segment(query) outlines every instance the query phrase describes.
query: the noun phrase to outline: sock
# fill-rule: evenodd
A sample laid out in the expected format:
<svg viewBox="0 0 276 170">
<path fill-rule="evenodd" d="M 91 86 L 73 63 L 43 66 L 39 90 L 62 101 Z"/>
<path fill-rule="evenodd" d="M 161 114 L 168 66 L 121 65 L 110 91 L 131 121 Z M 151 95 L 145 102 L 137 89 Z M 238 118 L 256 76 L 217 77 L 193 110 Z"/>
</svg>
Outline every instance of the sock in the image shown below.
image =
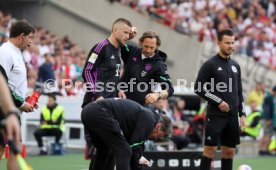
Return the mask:
<svg viewBox="0 0 276 170">
<path fill-rule="evenodd" d="M 202 155 L 200 167 L 200 170 L 210 170 L 211 164 L 212 159 Z"/>
<path fill-rule="evenodd" d="M 221 161 L 221 170 L 232 170 L 233 159 L 226 159 L 222 158 Z"/>
</svg>

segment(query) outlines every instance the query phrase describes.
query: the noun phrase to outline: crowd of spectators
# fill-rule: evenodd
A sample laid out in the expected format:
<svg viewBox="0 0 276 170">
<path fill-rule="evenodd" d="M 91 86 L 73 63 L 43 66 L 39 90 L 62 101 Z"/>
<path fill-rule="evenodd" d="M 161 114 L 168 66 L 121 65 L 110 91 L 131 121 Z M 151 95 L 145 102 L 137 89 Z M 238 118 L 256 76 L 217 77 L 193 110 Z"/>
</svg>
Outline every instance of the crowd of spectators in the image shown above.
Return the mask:
<svg viewBox="0 0 276 170">
<path fill-rule="evenodd" d="M 276 70 L 276 1 L 272 0 L 111 0 L 112 2 L 117 1 L 128 5 L 135 10 L 143 14 L 148 15 L 158 21 L 172 28 L 181 33 L 188 35 L 195 35 L 201 43 L 203 40 L 216 40 L 216 33 L 221 30 L 229 27 L 233 29 L 236 35 L 237 41 L 237 52 L 245 56 L 252 57 L 266 67 Z"/>
<path fill-rule="evenodd" d="M 38 27 L 36 29 L 36 35 L 34 39 L 33 43 L 27 50 L 23 51 L 24 60 L 27 66 L 28 86 L 31 89 L 38 87 L 45 90 L 43 83 L 49 79 L 55 80 L 55 85 L 49 89 L 48 88 L 49 92 L 55 92 L 61 95 L 66 96 L 81 94 L 83 88 L 74 88 L 75 86 L 70 87 L 66 88 L 61 88 L 62 84 L 62 80 L 69 79 L 73 81 L 74 83 L 82 80 L 81 76 L 82 70 L 86 60 L 87 55 L 84 51 L 79 48 L 77 44 L 70 40 L 69 37 L 65 36 L 61 38 L 54 34 L 42 28 Z M 7 12 L 0 11 L 0 45 L 8 40 L 10 27 L 15 19 L 13 18 L 11 13 Z"/>
</svg>

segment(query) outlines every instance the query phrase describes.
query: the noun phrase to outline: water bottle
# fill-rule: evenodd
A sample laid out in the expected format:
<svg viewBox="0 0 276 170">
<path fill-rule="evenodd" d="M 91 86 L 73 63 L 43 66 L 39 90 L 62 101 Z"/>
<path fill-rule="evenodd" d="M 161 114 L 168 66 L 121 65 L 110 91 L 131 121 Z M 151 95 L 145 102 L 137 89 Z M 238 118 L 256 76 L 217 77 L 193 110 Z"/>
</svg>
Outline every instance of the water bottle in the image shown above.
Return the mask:
<svg viewBox="0 0 276 170">
<path fill-rule="evenodd" d="M 40 96 L 41 95 L 39 91 L 34 91 L 33 93 L 27 100 L 28 103 L 34 106 L 38 101 L 38 100 Z"/>
</svg>

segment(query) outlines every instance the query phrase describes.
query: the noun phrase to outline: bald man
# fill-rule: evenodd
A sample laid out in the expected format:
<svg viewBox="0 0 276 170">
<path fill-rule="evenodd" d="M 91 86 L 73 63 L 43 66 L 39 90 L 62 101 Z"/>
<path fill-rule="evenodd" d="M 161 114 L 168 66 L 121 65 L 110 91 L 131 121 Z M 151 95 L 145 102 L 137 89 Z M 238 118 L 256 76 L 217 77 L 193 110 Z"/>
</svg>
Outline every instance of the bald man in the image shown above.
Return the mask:
<svg viewBox="0 0 276 170">
<path fill-rule="evenodd" d="M 86 90 L 82 105 L 82 108 L 91 102 L 102 99 L 107 98 L 116 97 L 118 92 L 116 87 L 119 81 L 121 61 L 120 57 L 121 53 L 120 46 L 124 46 L 129 39 L 130 34 L 132 30 L 132 24 L 127 20 L 123 18 L 118 18 L 112 25 L 112 31 L 110 36 L 99 43 L 98 43 L 91 49 L 86 61 L 82 74 L 83 79 L 85 84 Z M 89 134 L 88 136 L 87 132 L 85 137 L 90 151 L 92 150 Z M 114 89 L 106 88 L 110 86 Z M 89 152 L 89 157 L 91 157 L 91 152 Z"/>
<path fill-rule="evenodd" d="M 116 88 L 112 89 L 105 88 L 109 82 L 111 86 L 116 87 L 119 81 L 121 60 L 120 59 L 121 54 L 120 50 L 120 46 L 124 46 L 129 39 L 129 36 L 131 32 L 132 24 L 127 20 L 123 18 L 119 18 L 113 23 L 112 28 L 112 32 L 110 36 L 106 39 L 97 44 L 91 49 L 86 61 L 82 74 L 83 79 L 86 84 L 87 90 L 83 102 L 82 107 L 93 101 L 102 99 L 107 98 L 115 97 L 118 93 Z"/>
</svg>

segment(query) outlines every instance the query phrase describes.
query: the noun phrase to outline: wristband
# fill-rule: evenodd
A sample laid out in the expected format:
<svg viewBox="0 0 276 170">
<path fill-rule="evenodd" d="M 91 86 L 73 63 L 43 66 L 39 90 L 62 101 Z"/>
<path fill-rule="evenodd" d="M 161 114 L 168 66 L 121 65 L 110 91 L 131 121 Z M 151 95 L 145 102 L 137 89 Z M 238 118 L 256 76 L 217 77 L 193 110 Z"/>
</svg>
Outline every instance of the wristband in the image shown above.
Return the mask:
<svg viewBox="0 0 276 170">
<path fill-rule="evenodd" d="M 17 112 L 19 111 L 10 111 L 5 114 L 5 118 L 9 117 L 11 115 L 17 115 L 15 116 L 20 117 L 19 113 Z"/>
</svg>

